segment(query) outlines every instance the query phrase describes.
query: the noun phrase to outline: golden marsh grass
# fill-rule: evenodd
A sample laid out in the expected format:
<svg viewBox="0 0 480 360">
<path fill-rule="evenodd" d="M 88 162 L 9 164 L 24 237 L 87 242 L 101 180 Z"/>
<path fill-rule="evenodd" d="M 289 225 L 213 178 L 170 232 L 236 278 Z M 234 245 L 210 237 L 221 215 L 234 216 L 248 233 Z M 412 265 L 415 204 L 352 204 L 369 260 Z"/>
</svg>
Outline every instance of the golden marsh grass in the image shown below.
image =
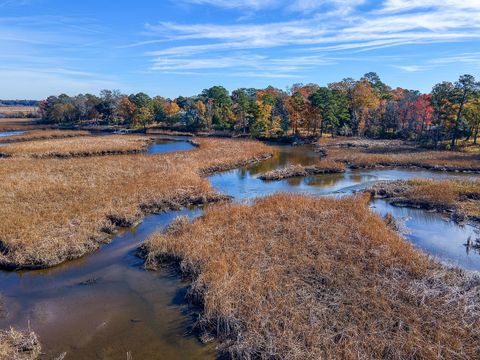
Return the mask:
<svg viewBox="0 0 480 360">
<path fill-rule="evenodd" d="M 445 268 L 428 258 L 387 227 L 381 218 L 368 210 L 366 197 L 353 197 L 340 199 L 320 198 L 289 194 L 280 194 L 256 200 L 253 205 L 232 204 L 208 208 L 205 215 L 191 223 L 180 217 L 166 233 L 153 235 L 145 245 L 147 264 L 153 268 L 163 263 L 179 263 L 179 268 L 192 282 L 187 298 L 203 307 L 197 327 L 216 335 L 224 352 L 235 358 L 284 359 L 476 359 L 480 354 L 480 305 L 478 301 L 480 282 L 478 275 Z"/>
<path fill-rule="evenodd" d="M 435 209 L 441 212 L 449 212 L 453 214 L 454 218 L 461 220 L 468 218 L 476 221 L 480 221 L 480 181 L 476 180 L 450 180 L 415 179 L 406 181 L 401 180 L 389 182 L 382 182 L 374 185 L 370 190 L 374 196 L 390 198 L 398 205 L 407 205 L 420 207 L 430 209 Z"/>
<path fill-rule="evenodd" d="M 104 155 L 138 153 L 146 150 L 151 139 L 144 136 L 111 135 L 105 136 L 76 136 L 76 134 L 68 133 L 64 135 L 72 135 L 68 138 L 30 141 L 26 142 L 18 142 L 1 148 L 0 153 L 6 156 L 28 157 L 41 158 L 57 157 L 61 158 Z"/>
<path fill-rule="evenodd" d="M 220 198 L 211 188 L 207 179 L 202 178 L 200 173 L 224 170 L 269 156 L 271 150 L 261 143 L 252 141 L 236 141 L 213 139 L 197 139 L 199 146 L 192 151 L 153 155 L 142 154 L 118 156 L 106 156 L 62 159 L 52 158 L 39 159 L 16 157 L 0 159 L 0 201 L 3 219 L 0 223 L 0 266 L 14 268 L 29 268 L 53 266 L 68 259 L 76 258 L 97 248 L 102 241 L 108 241 L 111 233 L 117 225 L 130 225 L 139 220 L 144 214 L 178 207 L 184 205 L 206 203 Z"/>
<path fill-rule="evenodd" d="M 264 173 L 258 177 L 263 180 L 270 181 L 286 179 L 294 177 L 301 177 L 324 174 L 339 173 L 345 172 L 345 165 L 341 163 L 328 160 L 320 160 L 316 164 L 307 166 L 299 165 L 291 165 L 284 168 L 274 170 Z"/>
<path fill-rule="evenodd" d="M 79 136 L 87 136 L 91 134 L 87 131 L 75 130 L 30 130 L 25 133 L 17 135 L 14 135 L 2 138 L 0 142 L 3 143 L 11 143 L 27 141 L 57 139 L 74 137 Z"/>
<path fill-rule="evenodd" d="M 369 168 L 378 167 L 416 167 L 439 171 L 453 171 L 480 172 L 480 153 L 476 152 L 444 151 L 440 151 L 428 150 L 416 147 L 410 144 L 399 141 L 385 140 L 343 139 L 324 139 L 320 141 L 320 145 L 328 147 L 328 159 L 343 162 L 353 167 Z"/>
<path fill-rule="evenodd" d="M 13 329 L 7 330 L 0 330 L 0 359 L 9 360 L 36 360 L 41 353 L 41 346 L 35 333 L 31 331 L 24 332 L 20 332 Z"/>
</svg>

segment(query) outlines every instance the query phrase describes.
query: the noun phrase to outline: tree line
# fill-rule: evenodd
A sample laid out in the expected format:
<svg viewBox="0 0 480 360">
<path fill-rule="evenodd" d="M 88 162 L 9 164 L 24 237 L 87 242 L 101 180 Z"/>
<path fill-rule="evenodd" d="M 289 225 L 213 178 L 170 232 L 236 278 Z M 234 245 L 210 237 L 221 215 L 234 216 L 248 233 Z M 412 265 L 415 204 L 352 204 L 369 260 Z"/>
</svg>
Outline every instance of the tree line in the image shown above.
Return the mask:
<svg viewBox="0 0 480 360">
<path fill-rule="evenodd" d="M 43 120 L 57 124 L 79 124 L 90 120 L 100 124 L 147 128 L 153 124 L 192 131 L 209 130 L 223 130 L 260 137 L 277 137 L 290 135 L 321 136 L 326 133 L 347 136 L 363 136 L 375 138 L 397 138 L 413 140 L 423 144 L 436 146 L 447 141 L 452 148 L 461 139 L 473 140 L 476 145 L 480 126 L 480 83 L 471 75 L 463 75 L 454 83 L 445 81 L 435 85 L 429 94 L 423 94 L 418 91 L 391 87 L 381 81 L 377 73 L 366 73 L 359 81 L 349 78 L 323 86 L 312 84 L 295 84 L 286 91 L 271 87 L 265 89 L 243 88 L 235 90 L 231 93 L 221 86 L 215 86 L 204 90 L 197 96 L 169 99 L 159 96 L 151 97 L 143 92 L 127 96 L 116 90 L 102 90 L 100 95 L 82 94 L 72 97 L 66 95 L 52 96 L 38 103 Z"/>
<path fill-rule="evenodd" d="M 39 102 L 36 100 L 18 100 L 20 99 L 12 100 L 4 100 L 0 99 L 0 107 L 3 106 L 37 106 Z"/>
</svg>

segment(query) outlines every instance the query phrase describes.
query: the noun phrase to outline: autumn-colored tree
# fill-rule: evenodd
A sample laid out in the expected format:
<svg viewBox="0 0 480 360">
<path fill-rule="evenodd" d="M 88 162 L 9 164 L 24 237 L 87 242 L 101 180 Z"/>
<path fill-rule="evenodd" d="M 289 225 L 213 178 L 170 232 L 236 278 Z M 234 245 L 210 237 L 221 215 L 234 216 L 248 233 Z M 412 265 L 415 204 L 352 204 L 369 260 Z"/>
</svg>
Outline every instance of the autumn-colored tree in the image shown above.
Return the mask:
<svg viewBox="0 0 480 360">
<path fill-rule="evenodd" d="M 401 94 L 402 95 L 398 94 L 397 102 L 398 124 L 399 126 L 398 131 L 401 136 L 406 137 L 410 137 L 412 132 L 415 131 L 416 123 L 416 114 L 415 105 L 417 100 L 420 95 L 418 91 L 403 90 Z"/>
<path fill-rule="evenodd" d="M 464 105 L 465 107 L 464 113 L 470 129 L 469 137 L 473 136 L 475 146 L 477 144 L 477 140 L 480 128 L 480 97 L 476 97 Z"/>
<path fill-rule="evenodd" d="M 368 119 L 369 109 L 374 109 L 379 106 L 380 102 L 373 89 L 369 82 L 364 80 L 356 83 L 353 89 L 352 94 L 352 104 L 354 119 L 355 132 L 358 134 L 364 134 L 365 128 L 369 126 Z"/>
<path fill-rule="evenodd" d="M 127 97 L 116 90 L 103 90 L 99 96 L 88 94 L 51 96 L 39 103 L 39 111 L 43 119 L 50 122 L 75 124 L 85 120 L 96 119 L 108 124 L 117 124 L 119 120 L 125 125 L 146 127 L 150 122 L 167 122 L 172 126 L 180 123 L 193 131 L 213 128 L 235 132 L 250 133 L 260 136 L 276 136 L 288 134 L 291 129 L 294 134 L 322 134 L 326 132 L 348 136 L 355 135 L 386 138 L 399 137 L 437 145 L 448 139 L 453 146 L 459 138 L 473 139 L 477 142 L 478 133 L 480 85 L 472 75 L 462 75 L 456 83 L 446 82 L 435 85 L 430 94 L 421 94 L 417 91 L 400 88 L 392 89 L 382 81 L 376 73 L 371 72 L 364 75 L 359 81 L 349 78 L 321 87 L 315 84 L 295 84 L 286 92 L 270 86 L 264 89 L 245 88 L 234 90 L 231 95 L 223 86 L 214 86 L 205 90 L 197 96 L 186 97 L 181 96 L 172 101 L 159 96 L 152 98 L 141 92 Z"/>
<path fill-rule="evenodd" d="M 415 129 L 418 135 L 422 135 L 426 128 L 431 127 L 433 119 L 433 113 L 434 111 L 432 103 L 430 94 L 423 94 L 417 98 L 414 104 L 414 116 L 416 121 L 416 125 Z"/>
<path fill-rule="evenodd" d="M 177 103 L 174 101 L 167 101 L 165 105 L 165 113 L 169 122 L 175 122 L 176 118 L 176 117 L 180 112 L 181 110 Z"/>
<path fill-rule="evenodd" d="M 299 92 L 294 92 L 290 97 L 286 98 L 285 106 L 288 112 L 290 121 L 290 125 L 294 133 L 297 134 L 299 126 L 301 125 L 302 117 L 306 107 L 306 100 L 303 95 Z"/>
<path fill-rule="evenodd" d="M 207 119 L 207 110 L 205 105 L 201 100 L 197 100 L 195 104 L 197 114 L 201 122 L 203 128 L 204 127 L 208 127 L 209 125 Z"/>
<path fill-rule="evenodd" d="M 146 130 L 147 125 L 152 123 L 153 121 L 153 112 L 151 108 L 152 107 L 145 106 L 143 107 L 137 108 L 137 109 L 134 116 L 133 126 L 136 127 L 142 127 Z"/>
<path fill-rule="evenodd" d="M 137 111 L 137 107 L 134 102 L 131 101 L 128 96 L 123 96 L 120 100 L 117 111 L 118 115 L 122 117 L 126 123 L 131 124 L 133 123 L 136 111 Z"/>
<path fill-rule="evenodd" d="M 255 116 L 253 122 L 250 127 L 250 131 L 252 135 L 257 136 L 262 136 L 266 135 L 270 127 L 271 123 L 272 109 L 272 105 L 263 102 L 259 100 L 256 101 Z"/>
</svg>

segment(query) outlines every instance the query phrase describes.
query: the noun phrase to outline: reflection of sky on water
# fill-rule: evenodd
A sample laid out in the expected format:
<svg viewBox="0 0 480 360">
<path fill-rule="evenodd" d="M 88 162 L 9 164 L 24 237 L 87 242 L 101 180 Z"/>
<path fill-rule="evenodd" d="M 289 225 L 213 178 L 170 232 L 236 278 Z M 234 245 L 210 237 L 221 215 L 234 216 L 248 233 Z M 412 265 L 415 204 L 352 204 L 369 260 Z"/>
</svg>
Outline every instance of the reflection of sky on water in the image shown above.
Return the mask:
<svg viewBox="0 0 480 360">
<path fill-rule="evenodd" d="M 236 201 L 247 201 L 257 197 L 280 192 L 303 193 L 313 195 L 326 195 L 347 194 L 361 190 L 376 181 L 418 178 L 436 178 L 434 179 L 472 177 L 472 175 L 435 172 L 418 169 L 392 169 L 394 168 L 348 170 L 342 174 L 330 174 L 265 182 L 257 178 L 265 172 L 292 164 L 298 164 L 309 165 L 319 160 L 319 156 L 309 148 L 303 147 L 292 147 L 280 146 L 272 159 L 248 168 L 239 169 L 215 175 L 209 178 L 212 186 L 221 192 L 233 196 Z M 414 244 L 425 251 L 444 260 L 468 269 L 480 270 L 480 254 L 473 252 L 467 254 L 466 249 L 463 245 L 468 237 L 473 234 L 474 229 L 470 226 L 460 226 L 436 213 L 431 213 L 421 210 L 395 207 L 382 200 L 377 200 L 374 204 L 373 210 L 382 214 L 389 212 L 397 218 L 409 217 L 405 224 L 410 233 L 407 237 Z"/>
<path fill-rule="evenodd" d="M 26 132 L 22 131 L 5 131 L 1 132 L 0 130 L 0 138 L 3 137 L 13 136 L 16 135 L 20 135 Z"/>
<path fill-rule="evenodd" d="M 195 147 L 191 143 L 184 141 L 159 140 L 156 141 L 147 148 L 147 154 L 151 154 L 149 155 L 164 153 L 180 151 L 185 151 L 193 149 Z"/>
</svg>

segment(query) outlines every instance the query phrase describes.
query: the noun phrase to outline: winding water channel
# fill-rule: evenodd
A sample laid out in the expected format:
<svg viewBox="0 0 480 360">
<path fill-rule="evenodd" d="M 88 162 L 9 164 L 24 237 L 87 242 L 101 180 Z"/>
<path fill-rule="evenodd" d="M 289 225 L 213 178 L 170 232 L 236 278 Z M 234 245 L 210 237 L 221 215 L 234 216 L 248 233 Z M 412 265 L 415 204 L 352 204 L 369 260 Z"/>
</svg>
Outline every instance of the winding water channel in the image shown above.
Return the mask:
<svg viewBox="0 0 480 360">
<path fill-rule="evenodd" d="M 13 136 L 16 135 L 20 135 L 26 132 L 22 131 L 0 131 L 0 138 L 5 137 Z"/>
<path fill-rule="evenodd" d="M 129 352 L 134 359 L 215 359 L 214 345 L 203 346 L 189 331 L 193 318 L 183 298 L 187 286 L 167 269 L 156 272 L 144 271 L 142 260 L 136 256 L 136 249 L 154 231 L 164 229 L 177 215 L 201 216 L 202 209 L 191 209 L 148 216 L 139 226 L 121 231 L 112 241 L 93 254 L 48 270 L 21 272 L 0 272 L 0 287 L 6 309 L 5 317 L 0 320 L 0 327 L 25 328 L 29 325 L 38 333 L 45 351 L 45 360 L 66 352 L 66 359 L 124 359 Z M 338 196 L 362 189 L 373 181 L 424 177 L 433 178 L 462 177 L 467 175 L 438 173 L 416 170 L 383 169 L 379 170 L 350 170 L 343 174 L 324 175 L 273 182 L 264 182 L 256 178 L 260 173 L 293 163 L 310 164 L 319 158 L 309 147 L 276 146 L 274 158 L 260 164 L 215 175 L 209 178 L 212 185 L 219 191 L 233 196 L 236 201 L 245 201 L 279 191 L 301 192 L 316 195 Z M 460 226 L 435 213 L 412 209 L 393 207 L 381 199 L 371 202 L 372 210 L 382 214 L 389 212 L 403 221 L 408 231 L 406 237 L 418 247 L 442 260 L 471 270 L 480 270 L 480 254 L 467 253 L 462 243 L 476 230 L 470 226 Z M 149 154 L 188 150 L 193 146 L 185 141 L 163 141 L 149 148 Z"/>
</svg>

